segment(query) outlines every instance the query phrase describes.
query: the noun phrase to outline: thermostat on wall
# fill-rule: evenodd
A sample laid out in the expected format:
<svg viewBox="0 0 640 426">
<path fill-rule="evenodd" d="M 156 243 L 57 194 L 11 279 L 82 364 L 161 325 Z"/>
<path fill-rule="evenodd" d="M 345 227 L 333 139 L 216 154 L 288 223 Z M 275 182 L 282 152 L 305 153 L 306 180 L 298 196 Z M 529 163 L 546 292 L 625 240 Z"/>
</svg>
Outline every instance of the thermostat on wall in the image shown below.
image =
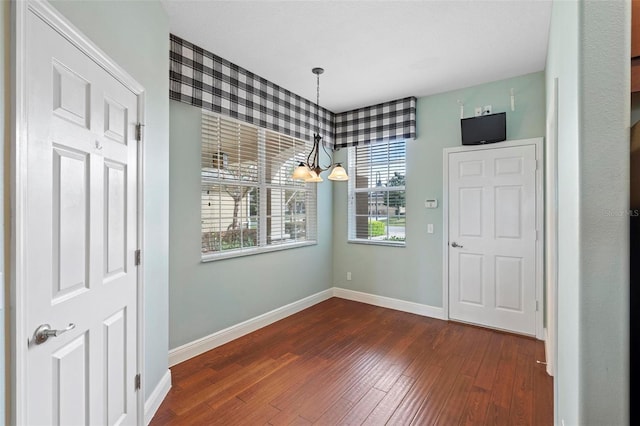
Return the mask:
<svg viewBox="0 0 640 426">
<path fill-rule="evenodd" d="M 438 204 L 437 199 L 429 199 L 425 200 L 425 207 L 430 209 L 434 209 L 438 207 Z"/>
</svg>

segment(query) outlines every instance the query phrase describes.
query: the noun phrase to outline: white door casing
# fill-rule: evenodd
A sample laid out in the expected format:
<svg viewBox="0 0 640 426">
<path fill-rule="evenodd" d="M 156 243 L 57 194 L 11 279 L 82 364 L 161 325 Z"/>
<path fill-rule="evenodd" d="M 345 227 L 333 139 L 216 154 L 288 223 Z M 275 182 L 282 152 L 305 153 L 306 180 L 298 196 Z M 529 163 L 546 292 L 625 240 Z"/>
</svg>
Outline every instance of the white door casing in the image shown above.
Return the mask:
<svg viewBox="0 0 640 426">
<path fill-rule="evenodd" d="M 15 244 L 12 248 L 14 270 L 15 314 L 15 422 L 19 424 L 138 424 L 141 418 L 141 393 L 136 391 L 135 378 L 141 367 L 140 272 L 135 263 L 135 252 L 139 245 L 139 148 L 136 139 L 136 125 L 141 117 L 142 88 L 45 3 L 30 2 L 16 6 L 16 108 L 15 155 L 13 192 Z M 52 329 L 70 330 L 39 344 L 35 340 L 34 331 L 42 324 L 50 324 Z"/>
<path fill-rule="evenodd" d="M 542 337 L 541 293 L 541 209 L 542 205 L 540 172 L 541 140 L 524 140 L 470 148 L 464 147 L 445 150 L 445 201 L 444 205 L 445 223 L 445 305 L 449 318 L 515 332 Z"/>
</svg>

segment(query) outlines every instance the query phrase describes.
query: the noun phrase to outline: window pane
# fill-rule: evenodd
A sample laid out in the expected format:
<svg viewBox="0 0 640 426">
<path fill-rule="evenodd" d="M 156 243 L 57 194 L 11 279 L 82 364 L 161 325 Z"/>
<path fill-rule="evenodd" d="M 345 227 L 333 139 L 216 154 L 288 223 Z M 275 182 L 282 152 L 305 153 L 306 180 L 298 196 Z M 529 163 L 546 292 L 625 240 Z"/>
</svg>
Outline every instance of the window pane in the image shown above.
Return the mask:
<svg viewBox="0 0 640 426">
<path fill-rule="evenodd" d="M 379 220 L 380 216 L 386 218 L 387 214 L 387 208 L 385 200 L 386 193 L 379 191 L 374 191 L 369 193 L 369 215 L 375 217 L 375 220 Z"/>
<path fill-rule="evenodd" d="M 355 193 L 355 215 L 367 215 L 369 211 L 369 193 Z"/>
<path fill-rule="evenodd" d="M 405 141 L 395 141 L 388 143 L 382 143 L 355 147 L 349 149 L 349 165 L 355 177 L 349 184 L 350 199 L 349 210 L 349 238 L 353 240 L 364 239 L 370 241 L 391 242 L 402 243 L 405 238 L 406 214 L 405 201 L 406 147 Z"/>
<path fill-rule="evenodd" d="M 384 198 L 383 203 L 388 207 L 390 215 L 405 215 L 405 191 L 389 191 Z"/>
<path fill-rule="evenodd" d="M 311 143 L 208 112 L 202 111 L 202 155 L 201 160 L 202 192 L 201 214 L 202 222 L 202 253 L 230 252 L 269 246 L 273 244 L 292 243 L 316 239 L 316 185 L 292 180 L 291 176 L 295 167 L 306 158 L 311 148 Z"/>
<path fill-rule="evenodd" d="M 255 215 L 256 206 L 259 204 L 257 187 L 212 184 L 214 185 L 204 185 L 202 193 L 202 205 L 201 209 L 202 221 L 202 253 L 256 246 L 257 242 L 258 221 Z"/>
<path fill-rule="evenodd" d="M 388 236 L 388 240 L 393 241 L 405 241 L 405 236 L 406 218 L 403 216 L 389 216 L 387 223 Z"/>
<path fill-rule="evenodd" d="M 357 215 L 355 218 L 355 234 L 356 238 L 361 239 L 369 239 L 368 216 Z"/>
<path fill-rule="evenodd" d="M 296 241 L 304 241 L 306 238 L 306 228 L 308 195 L 306 189 L 276 188 L 267 188 L 267 238 L 268 244 L 277 244 Z"/>
</svg>

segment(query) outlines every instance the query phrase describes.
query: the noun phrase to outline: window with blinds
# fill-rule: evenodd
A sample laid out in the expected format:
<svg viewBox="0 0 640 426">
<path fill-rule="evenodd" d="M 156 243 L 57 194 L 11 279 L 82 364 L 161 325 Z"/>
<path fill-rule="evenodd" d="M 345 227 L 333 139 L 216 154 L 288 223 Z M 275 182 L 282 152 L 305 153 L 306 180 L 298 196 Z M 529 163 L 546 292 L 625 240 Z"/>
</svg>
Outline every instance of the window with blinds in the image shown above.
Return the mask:
<svg viewBox="0 0 640 426">
<path fill-rule="evenodd" d="M 307 142 L 202 110 L 202 132 L 201 169 L 202 191 L 201 201 L 202 259 L 209 260 L 313 244 L 317 240 L 316 185 L 292 180 L 291 176 L 294 169 L 306 156 L 311 149 L 311 142 Z"/>
<path fill-rule="evenodd" d="M 349 205 L 348 238 L 350 242 L 360 242 L 378 244 L 398 245 L 403 246 L 405 242 L 406 210 L 405 195 L 406 161 L 406 144 L 404 140 L 350 147 L 348 153 L 350 175 L 354 177 L 349 180 Z"/>
</svg>

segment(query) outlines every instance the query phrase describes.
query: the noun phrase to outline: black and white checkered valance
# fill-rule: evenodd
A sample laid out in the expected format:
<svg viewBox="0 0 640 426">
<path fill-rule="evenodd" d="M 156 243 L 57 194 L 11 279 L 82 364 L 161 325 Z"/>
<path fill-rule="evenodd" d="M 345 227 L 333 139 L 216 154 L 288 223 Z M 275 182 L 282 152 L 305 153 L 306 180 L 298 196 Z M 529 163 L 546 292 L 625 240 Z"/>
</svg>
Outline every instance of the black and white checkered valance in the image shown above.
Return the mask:
<svg viewBox="0 0 640 426">
<path fill-rule="evenodd" d="M 183 39 L 171 34 L 170 39 L 170 99 L 186 103 L 303 140 L 312 140 L 314 132 L 319 131 L 323 138 L 324 143 L 330 146 L 334 145 L 335 114 L 285 89 Z"/>
<path fill-rule="evenodd" d="M 416 97 L 410 97 L 335 114 L 335 148 L 355 146 L 372 143 L 392 141 L 402 139 L 414 139 L 416 135 Z"/>
</svg>

